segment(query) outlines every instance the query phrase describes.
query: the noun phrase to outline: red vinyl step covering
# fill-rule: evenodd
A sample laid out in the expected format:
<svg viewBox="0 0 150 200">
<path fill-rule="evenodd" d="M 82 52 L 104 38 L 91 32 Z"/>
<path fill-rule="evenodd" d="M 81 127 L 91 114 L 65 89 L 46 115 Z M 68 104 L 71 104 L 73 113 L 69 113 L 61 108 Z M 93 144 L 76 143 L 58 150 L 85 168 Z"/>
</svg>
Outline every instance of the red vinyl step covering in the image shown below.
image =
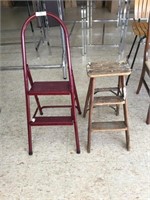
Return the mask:
<svg viewBox="0 0 150 200">
<path fill-rule="evenodd" d="M 50 82 L 34 82 L 32 87 L 31 88 L 29 92 L 29 95 L 66 95 L 70 94 L 70 83 L 67 81 L 54 81 Z"/>
<path fill-rule="evenodd" d="M 51 117 L 35 117 L 33 121 L 30 122 L 30 125 L 35 126 L 42 126 L 57 125 L 73 125 L 73 120 L 71 116 L 53 116 Z"/>
</svg>

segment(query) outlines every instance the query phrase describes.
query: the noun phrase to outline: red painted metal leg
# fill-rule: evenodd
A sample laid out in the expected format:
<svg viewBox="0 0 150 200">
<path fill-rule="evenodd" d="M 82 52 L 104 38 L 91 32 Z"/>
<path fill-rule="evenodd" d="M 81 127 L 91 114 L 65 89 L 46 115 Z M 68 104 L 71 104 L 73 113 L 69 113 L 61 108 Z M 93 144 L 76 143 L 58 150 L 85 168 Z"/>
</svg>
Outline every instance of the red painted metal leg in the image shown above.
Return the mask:
<svg viewBox="0 0 150 200">
<path fill-rule="evenodd" d="M 79 155 L 80 151 L 79 137 L 78 132 L 77 122 L 76 115 L 76 107 L 75 103 L 77 103 L 77 108 L 79 113 L 81 112 L 79 103 L 76 89 L 74 79 L 73 80 L 73 86 L 74 86 L 73 90 L 71 94 L 71 101 L 72 103 L 71 114 L 74 125 L 75 136 L 76 146 L 76 151 Z"/>
<path fill-rule="evenodd" d="M 32 140 L 31 127 L 28 122 L 28 143 L 29 151 L 29 155 L 32 155 L 33 154 L 32 147 Z"/>
<path fill-rule="evenodd" d="M 74 121 L 74 129 L 75 133 L 76 147 L 76 151 L 79 155 L 80 151 L 80 146 L 79 142 L 78 129 L 76 119 Z"/>
<path fill-rule="evenodd" d="M 37 104 L 38 110 L 39 108 L 40 115 L 43 115 L 43 113 L 39 100 L 38 96 L 34 96 Z"/>
<path fill-rule="evenodd" d="M 28 137 L 29 154 L 30 155 L 32 155 L 33 151 L 32 153 L 32 135 L 31 130 L 30 119 L 31 121 L 30 112 L 30 99 L 28 95 L 26 93 L 26 108 L 27 122 Z"/>
<path fill-rule="evenodd" d="M 82 113 L 81 110 L 80 106 L 77 92 L 74 78 L 73 76 L 73 81 L 74 89 L 75 97 L 75 101 L 77 105 L 76 108 L 77 106 L 78 112 L 80 115 Z"/>
</svg>

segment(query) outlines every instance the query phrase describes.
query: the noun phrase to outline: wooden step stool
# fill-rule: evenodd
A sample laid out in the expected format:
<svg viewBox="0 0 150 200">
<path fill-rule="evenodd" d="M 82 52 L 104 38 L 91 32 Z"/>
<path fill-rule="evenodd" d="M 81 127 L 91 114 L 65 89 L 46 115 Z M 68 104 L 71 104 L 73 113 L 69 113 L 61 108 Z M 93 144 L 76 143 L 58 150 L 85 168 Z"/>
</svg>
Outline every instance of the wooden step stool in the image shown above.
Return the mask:
<svg viewBox="0 0 150 200">
<path fill-rule="evenodd" d="M 126 146 L 128 151 L 130 148 L 130 141 L 129 132 L 128 117 L 127 102 L 126 95 L 125 80 L 125 76 L 128 76 L 131 72 L 131 70 L 127 67 L 125 63 L 120 64 L 118 63 L 109 63 L 104 62 L 106 63 L 89 63 L 87 66 L 87 74 L 90 78 L 90 79 L 86 100 L 84 110 L 83 117 L 85 117 L 88 110 L 89 110 L 88 129 L 88 140 L 87 151 L 90 152 L 91 146 L 91 136 L 92 132 L 101 131 L 99 132 L 111 131 L 109 132 L 118 131 L 125 131 L 126 137 Z M 93 122 L 92 119 L 93 108 L 95 108 L 99 106 L 115 106 L 116 113 L 118 116 L 119 112 L 119 105 L 123 105 L 124 120 L 122 121 L 97 122 Z M 118 84 L 116 87 L 96 88 L 95 85 L 96 78 L 108 77 L 110 79 L 111 77 L 115 77 L 116 75 L 118 78 Z M 111 92 L 111 96 L 99 96 L 95 95 L 99 92 Z"/>
</svg>

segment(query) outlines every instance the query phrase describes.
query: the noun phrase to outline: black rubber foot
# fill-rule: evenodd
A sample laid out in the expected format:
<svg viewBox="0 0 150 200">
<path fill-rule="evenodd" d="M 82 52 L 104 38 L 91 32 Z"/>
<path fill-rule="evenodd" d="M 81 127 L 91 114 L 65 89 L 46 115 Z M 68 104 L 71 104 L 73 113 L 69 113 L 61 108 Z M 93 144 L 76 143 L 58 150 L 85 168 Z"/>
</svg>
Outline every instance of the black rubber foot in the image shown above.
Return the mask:
<svg viewBox="0 0 150 200">
<path fill-rule="evenodd" d="M 33 153 L 34 152 L 29 152 L 29 155 L 32 155 Z"/>
<path fill-rule="evenodd" d="M 79 154 L 80 154 L 80 150 L 77 150 L 76 153 Z"/>
</svg>

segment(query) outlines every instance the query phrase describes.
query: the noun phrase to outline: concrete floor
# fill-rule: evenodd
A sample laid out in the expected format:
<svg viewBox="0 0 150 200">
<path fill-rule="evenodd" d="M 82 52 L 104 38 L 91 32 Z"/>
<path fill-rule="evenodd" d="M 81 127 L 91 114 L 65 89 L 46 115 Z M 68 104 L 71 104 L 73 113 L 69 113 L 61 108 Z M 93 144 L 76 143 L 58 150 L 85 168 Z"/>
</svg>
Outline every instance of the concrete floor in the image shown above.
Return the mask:
<svg viewBox="0 0 150 200">
<path fill-rule="evenodd" d="M 82 115 L 77 115 L 81 150 L 81 154 L 76 154 L 75 149 L 74 131 L 72 126 L 62 127 L 36 127 L 32 129 L 33 137 L 33 156 L 28 156 L 27 132 L 24 89 L 22 66 L 20 43 L 20 28 L 26 16 L 26 12 L 24 8 L 3 9 L 1 24 L 1 61 L 1 99 L 0 97 L 1 107 L 0 119 L 1 127 L 1 168 L 0 175 L 1 179 L 0 186 L 0 199 L 3 200 L 127 200 L 150 200 L 150 141 L 149 137 L 150 127 L 145 123 L 149 100 L 147 93 L 143 87 L 139 95 L 135 95 L 141 71 L 143 54 L 143 45 L 141 46 L 129 84 L 127 87 L 129 118 L 131 142 L 131 150 L 128 152 L 125 147 L 125 137 L 124 132 L 108 133 L 94 133 L 92 139 L 92 145 L 91 154 L 87 153 L 86 147 L 87 143 L 87 118 L 83 118 Z M 74 74 L 78 93 L 82 111 L 83 111 L 86 94 L 89 80 L 86 74 L 86 65 L 89 61 L 114 60 L 119 60 L 118 49 L 114 44 L 119 43 L 119 31 L 115 24 L 111 23 L 108 27 L 108 31 L 105 36 L 107 45 L 100 45 L 102 33 L 99 24 L 93 25 L 92 34 L 92 39 L 87 49 L 87 54 L 82 57 L 81 50 L 81 28 L 80 23 L 76 25 L 71 36 L 71 51 Z M 40 58 L 37 58 L 34 47 L 34 44 L 29 30 L 28 42 L 27 46 L 30 63 L 34 68 L 40 65 L 55 64 L 61 63 L 61 52 L 56 34 L 57 26 L 51 31 L 52 43 L 52 54 L 49 56 L 46 44 L 41 45 L 39 50 Z M 62 71 L 60 68 L 48 69 L 47 68 L 32 70 L 34 79 L 62 79 Z M 100 108 L 97 113 L 105 119 L 114 117 L 120 119 L 114 115 L 114 111 L 110 108 Z M 127 35 L 125 43 L 125 56 L 129 50 L 133 37 L 129 23 Z M 67 19 L 74 13 L 73 21 L 77 15 L 78 11 L 73 9 L 71 13 L 70 9 L 66 14 Z M 103 80 L 102 85 L 108 84 L 112 84 L 111 80 Z M 61 100 L 53 98 L 53 102 Z M 68 30 L 72 25 L 68 23 Z M 110 15 L 106 10 L 104 13 Z M 100 10 L 95 10 L 98 14 Z M 33 100 L 32 104 L 35 105 Z"/>
</svg>

